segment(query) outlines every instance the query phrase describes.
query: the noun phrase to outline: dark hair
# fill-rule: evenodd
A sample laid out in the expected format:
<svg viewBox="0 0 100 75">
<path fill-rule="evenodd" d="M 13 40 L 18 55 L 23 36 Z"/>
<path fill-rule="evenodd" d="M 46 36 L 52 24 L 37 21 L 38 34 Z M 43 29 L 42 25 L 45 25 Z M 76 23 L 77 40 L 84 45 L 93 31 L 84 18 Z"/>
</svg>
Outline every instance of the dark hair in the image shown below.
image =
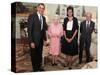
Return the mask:
<svg viewBox="0 0 100 75">
<path fill-rule="evenodd" d="M 70 6 L 67 8 L 67 12 L 70 10 L 72 10 L 72 16 L 74 16 L 74 10 L 72 6 Z M 67 15 L 68 17 L 68 12 Z"/>
<path fill-rule="evenodd" d="M 44 6 L 45 9 L 45 5 L 43 3 L 39 3 L 37 6 L 37 7 L 41 5 Z"/>
</svg>

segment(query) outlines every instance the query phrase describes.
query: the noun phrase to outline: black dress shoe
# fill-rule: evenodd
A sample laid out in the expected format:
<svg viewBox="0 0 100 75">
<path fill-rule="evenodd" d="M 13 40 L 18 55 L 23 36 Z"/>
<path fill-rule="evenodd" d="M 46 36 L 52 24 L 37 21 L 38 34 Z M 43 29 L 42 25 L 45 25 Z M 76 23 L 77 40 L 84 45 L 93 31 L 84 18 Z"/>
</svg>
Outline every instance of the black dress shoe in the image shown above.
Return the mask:
<svg viewBox="0 0 100 75">
<path fill-rule="evenodd" d="M 97 62 L 97 58 L 95 61 Z"/>
<path fill-rule="evenodd" d="M 31 72 L 38 72 L 40 70 L 34 70 Z"/>
<path fill-rule="evenodd" d="M 62 64 L 63 67 L 67 67 L 67 65 L 66 64 Z"/>
<path fill-rule="evenodd" d="M 82 62 L 80 60 L 78 64 L 82 64 Z"/>
<path fill-rule="evenodd" d="M 67 69 L 71 70 L 73 68 L 70 67 Z"/>
<path fill-rule="evenodd" d="M 57 66 L 57 63 L 53 63 L 52 66 Z"/>
<path fill-rule="evenodd" d="M 93 59 L 93 58 L 90 57 L 89 59 L 86 59 L 86 63 L 88 63 L 94 60 Z"/>
<path fill-rule="evenodd" d="M 42 68 L 40 68 L 39 71 L 46 71 Z"/>
<path fill-rule="evenodd" d="M 88 63 L 93 61 L 91 58 L 90 60 L 86 60 L 86 63 Z"/>
</svg>

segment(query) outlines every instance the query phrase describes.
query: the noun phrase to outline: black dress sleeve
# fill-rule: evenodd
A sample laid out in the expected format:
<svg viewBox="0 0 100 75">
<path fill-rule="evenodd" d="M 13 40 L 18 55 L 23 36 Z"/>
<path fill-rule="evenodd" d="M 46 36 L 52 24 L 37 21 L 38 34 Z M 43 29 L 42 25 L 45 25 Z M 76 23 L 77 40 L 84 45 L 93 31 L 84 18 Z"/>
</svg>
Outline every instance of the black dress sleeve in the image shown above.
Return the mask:
<svg viewBox="0 0 100 75">
<path fill-rule="evenodd" d="M 46 32 L 46 31 L 48 28 L 46 21 L 46 18 L 44 17 L 43 16 L 44 20 L 44 40 L 47 41 Z"/>
<path fill-rule="evenodd" d="M 77 18 L 74 17 L 73 22 L 73 26 L 74 24 L 73 29 L 74 30 L 72 30 L 74 34 L 75 30 L 78 30 L 79 26 L 78 27 L 78 22 Z"/>
<path fill-rule="evenodd" d="M 81 21 L 80 28 L 80 33 L 82 33 L 82 23 Z"/>
<path fill-rule="evenodd" d="M 30 43 L 33 42 L 34 42 L 32 38 L 32 34 L 33 22 L 33 15 L 31 13 L 28 18 L 28 38 Z"/>
<path fill-rule="evenodd" d="M 78 30 L 79 26 L 78 27 L 78 22 L 77 18 L 74 17 L 73 22 L 74 20 L 73 24 L 74 22 L 73 26 L 74 24 L 73 33 L 74 35 L 75 30 Z M 78 33 L 77 31 L 76 37 L 78 40 Z"/>
<path fill-rule="evenodd" d="M 78 21 L 76 17 L 75 20 L 75 30 L 78 30 L 79 26 L 78 25 Z"/>
<path fill-rule="evenodd" d="M 65 32 L 66 28 L 66 18 L 64 18 L 63 25 L 63 29 Z"/>
</svg>

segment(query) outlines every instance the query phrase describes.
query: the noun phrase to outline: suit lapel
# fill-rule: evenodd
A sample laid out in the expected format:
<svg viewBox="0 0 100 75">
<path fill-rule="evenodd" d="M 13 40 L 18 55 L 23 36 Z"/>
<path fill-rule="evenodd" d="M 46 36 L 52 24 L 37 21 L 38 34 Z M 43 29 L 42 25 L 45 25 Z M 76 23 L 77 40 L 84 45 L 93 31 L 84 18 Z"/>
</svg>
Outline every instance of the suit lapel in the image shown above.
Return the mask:
<svg viewBox="0 0 100 75">
<path fill-rule="evenodd" d="M 37 12 L 36 14 L 36 18 L 39 23 L 40 23 L 40 22 Z"/>
<path fill-rule="evenodd" d="M 42 15 L 43 21 L 43 27 L 44 29 L 45 21 L 43 16 Z"/>
<path fill-rule="evenodd" d="M 86 21 L 85 19 L 83 26 L 84 24 L 84 30 L 86 30 Z"/>
<path fill-rule="evenodd" d="M 37 24 L 41 29 L 41 24 L 37 13 L 36 12 L 36 18 Z"/>
<path fill-rule="evenodd" d="M 90 27 L 92 27 L 92 22 L 90 20 Z"/>
</svg>

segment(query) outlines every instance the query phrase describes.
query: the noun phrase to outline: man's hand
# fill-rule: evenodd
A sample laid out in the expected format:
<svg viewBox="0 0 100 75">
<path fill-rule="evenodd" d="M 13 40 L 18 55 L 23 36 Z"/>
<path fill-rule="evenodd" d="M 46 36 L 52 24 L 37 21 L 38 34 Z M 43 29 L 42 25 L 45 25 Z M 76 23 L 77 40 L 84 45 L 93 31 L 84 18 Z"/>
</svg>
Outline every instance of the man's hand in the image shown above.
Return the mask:
<svg viewBox="0 0 100 75">
<path fill-rule="evenodd" d="M 35 48 L 35 44 L 33 43 L 31 43 L 31 47 L 34 48 Z"/>
<path fill-rule="evenodd" d="M 49 45 L 50 41 L 48 40 L 44 42 L 44 45 L 47 46 Z"/>
</svg>

